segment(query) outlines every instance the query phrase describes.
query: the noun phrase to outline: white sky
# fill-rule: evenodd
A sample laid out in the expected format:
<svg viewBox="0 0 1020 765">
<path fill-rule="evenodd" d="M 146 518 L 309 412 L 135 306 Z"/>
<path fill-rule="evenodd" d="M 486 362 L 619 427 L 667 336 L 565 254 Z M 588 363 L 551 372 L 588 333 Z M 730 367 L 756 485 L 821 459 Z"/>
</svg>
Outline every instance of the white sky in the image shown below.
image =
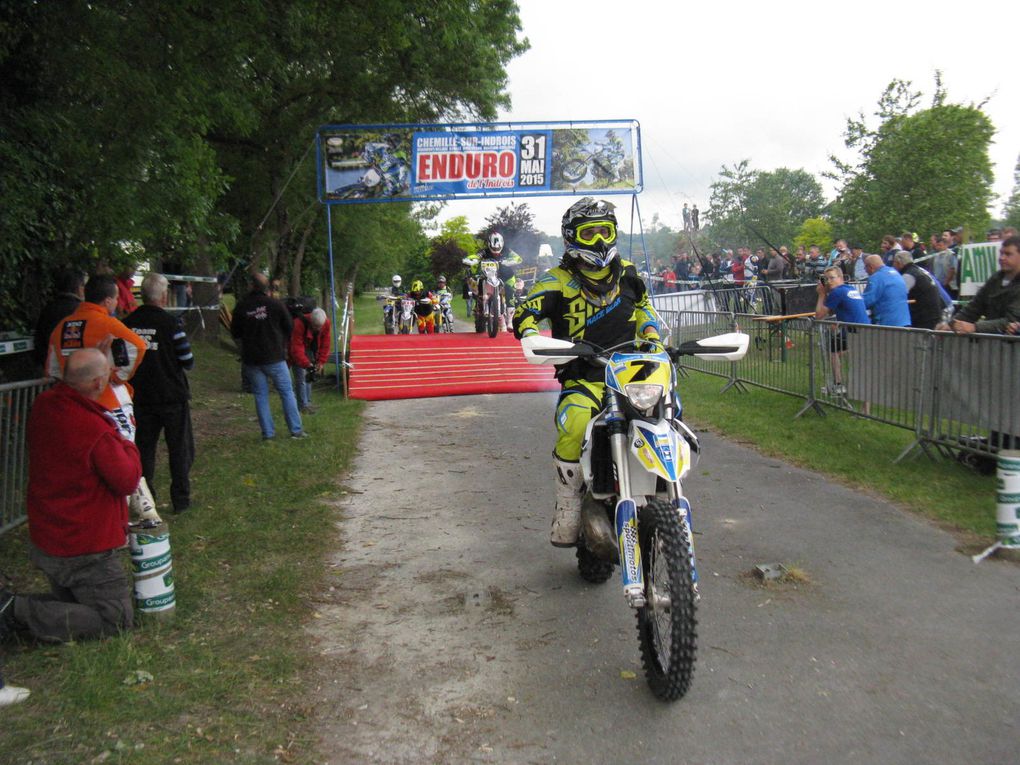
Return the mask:
<svg viewBox="0 0 1020 765">
<path fill-rule="evenodd" d="M 679 228 L 682 203 L 708 208 L 709 188 L 723 164 L 730 166 L 746 158 L 756 170 L 803 169 L 816 175 L 831 200 L 835 190 L 820 172 L 831 169 L 830 153 L 847 158 L 842 136 L 846 120 L 862 111 L 870 117 L 884 88 L 894 78 L 910 81 L 923 94 L 922 107 L 930 103 L 937 68 L 951 103 L 989 102 L 984 107 L 997 131 L 990 153 L 995 174 L 993 215 L 998 215 L 1013 186 L 1013 172 L 1020 149 L 1020 7 L 1010 2 L 916 2 L 860 0 L 841 4 L 784 0 L 762 3 L 728 2 L 682 3 L 671 0 L 518 0 L 524 33 L 532 48 L 508 66 L 512 110 L 500 115 L 499 120 L 542 121 L 637 119 L 641 126 L 645 186 L 638 200 L 646 228 L 656 212 L 665 224 Z M 575 197 L 522 198 L 536 214 L 536 228 L 557 235 L 561 216 Z M 448 203 L 440 219 L 467 214 L 473 229 L 480 228 L 487 216 L 514 200 L 502 198 Z M 621 223 L 630 218 L 630 197 L 615 196 Z"/>
</svg>

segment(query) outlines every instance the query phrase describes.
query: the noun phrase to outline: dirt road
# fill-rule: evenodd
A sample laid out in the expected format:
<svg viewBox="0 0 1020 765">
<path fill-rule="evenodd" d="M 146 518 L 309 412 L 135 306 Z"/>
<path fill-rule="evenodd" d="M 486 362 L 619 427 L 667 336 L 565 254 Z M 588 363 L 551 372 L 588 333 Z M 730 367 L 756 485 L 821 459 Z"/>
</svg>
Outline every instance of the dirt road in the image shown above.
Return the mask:
<svg viewBox="0 0 1020 765">
<path fill-rule="evenodd" d="M 680 702 L 665 706 L 648 693 L 641 671 L 633 614 L 625 607 L 616 577 L 604 586 L 587 585 L 576 574 L 573 553 L 549 546 L 553 393 L 377 402 L 369 405 L 360 455 L 339 506 L 345 547 L 335 555 L 336 587 L 324 595 L 310 633 L 322 655 L 319 725 L 329 763 L 783 763 L 1007 763 L 1020 759 L 1020 568 L 994 560 L 975 567 L 949 535 L 893 507 L 703 432 L 703 456 L 687 487 L 693 503 L 701 586 L 698 663 L 691 692 Z M 763 561 L 798 566 L 810 582 L 763 588 L 748 573 Z"/>
</svg>

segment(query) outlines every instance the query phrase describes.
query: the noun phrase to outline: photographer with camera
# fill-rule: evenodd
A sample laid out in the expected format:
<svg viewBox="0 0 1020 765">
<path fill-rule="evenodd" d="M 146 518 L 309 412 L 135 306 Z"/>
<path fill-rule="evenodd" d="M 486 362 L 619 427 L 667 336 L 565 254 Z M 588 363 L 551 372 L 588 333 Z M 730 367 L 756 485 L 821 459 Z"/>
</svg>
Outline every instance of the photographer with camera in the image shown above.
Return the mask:
<svg viewBox="0 0 1020 765">
<path fill-rule="evenodd" d="M 330 349 L 330 336 L 331 326 L 324 310 L 320 308 L 315 309 L 294 319 L 288 354 L 288 362 L 293 370 L 298 407 L 302 413 L 314 413 L 311 403 L 311 394 L 312 384 L 317 376 L 322 374 Z"/>
</svg>

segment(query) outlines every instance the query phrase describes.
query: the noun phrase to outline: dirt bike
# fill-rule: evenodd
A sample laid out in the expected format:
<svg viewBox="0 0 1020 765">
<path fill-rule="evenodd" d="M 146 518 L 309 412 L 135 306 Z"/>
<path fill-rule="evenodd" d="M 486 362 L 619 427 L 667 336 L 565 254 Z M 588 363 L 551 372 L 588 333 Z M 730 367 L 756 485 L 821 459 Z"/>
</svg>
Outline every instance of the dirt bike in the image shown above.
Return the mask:
<svg viewBox="0 0 1020 765">
<path fill-rule="evenodd" d="M 619 152 L 610 146 L 599 144 L 594 151 L 586 149 L 582 151 L 581 155 L 570 159 L 563 163 L 559 170 L 559 174 L 563 181 L 570 183 L 577 183 L 583 180 L 590 170 L 594 180 L 610 182 L 616 179 L 618 168 L 622 158 Z"/>
<path fill-rule="evenodd" d="M 438 298 L 439 302 L 436 306 L 435 317 L 437 332 L 444 333 L 453 333 L 453 321 L 452 294 L 446 293 L 441 293 Z"/>
<path fill-rule="evenodd" d="M 498 263 L 491 260 L 483 260 L 480 264 L 481 277 L 479 281 L 480 287 L 480 302 L 476 309 L 475 325 L 476 332 L 485 331 L 490 338 L 495 338 L 501 327 L 506 328 L 505 285 L 498 275 Z"/>
<path fill-rule="evenodd" d="M 378 299 L 385 301 L 383 307 L 383 315 L 384 333 L 390 335 L 396 333 L 398 306 L 400 298 L 392 296 L 378 296 Z"/>
<path fill-rule="evenodd" d="M 415 303 L 414 299 L 407 297 L 402 297 L 399 302 L 399 313 L 397 319 L 397 329 L 399 334 L 410 334 L 412 330 L 416 325 L 416 316 L 414 311 Z"/>
<path fill-rule="evenodd" d="M 586 486 L 576 555 L 581 578 L 599 584 L 609 579 L 616 564 L 620 563 L 624 595 L 628 605 L 636 610 L 641 655 L 646 679 L 655 697 L 670 702 L 681 698 L 690 688 L 696 657 L 696 627 L 697 579 L 691 525 L 691 506 L 683 491 L 682 480 L 688 475 L 700 453 L 697 437 L 681 420 L 681 402 L 675 389 L 677 378 L 674 362 L 681 356 L 734 361 L 745 356 L 750 338 L 744 333 L 731 333 L 684 343 L 678 348 L 635 350 L 633 341 L 606 350 L 535 334 L 521 339 L 526 360 L 536 364 L 563 364 L 579 358 L 605 369 L 605 387 L 601 409 L 587 426 L 580 462 Z"/>
</svg>

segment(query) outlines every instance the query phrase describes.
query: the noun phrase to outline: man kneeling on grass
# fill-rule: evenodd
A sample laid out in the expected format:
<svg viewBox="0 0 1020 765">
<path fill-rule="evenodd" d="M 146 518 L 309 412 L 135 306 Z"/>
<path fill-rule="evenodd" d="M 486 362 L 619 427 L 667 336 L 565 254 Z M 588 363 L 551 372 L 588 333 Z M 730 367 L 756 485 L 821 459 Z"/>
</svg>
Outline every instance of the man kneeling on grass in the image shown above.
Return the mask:
<svg viewBox="0 0 1020 765">
<path fill-rule="evenodd" d="M 125 546 L 128 515 L 126 496 L 135 489 L 141 476 L 140 456 L 134 444 L 122 437 L 98 400 L 110 378 L 110 363 L 105 352 L 96 347 L 74 351 L 67 359 L 63 380 L 35 400 L 28 423 L 29 469 L 27 508 L 32 560 L 48 578 L 51 594 L 15 595 L 0 588 L 0 637 L 15 627 L 24 628 L 40 641 L 63 642 L 108 636 L 133 627 L 132 586 L 116 550 Z"/>
</svg>

